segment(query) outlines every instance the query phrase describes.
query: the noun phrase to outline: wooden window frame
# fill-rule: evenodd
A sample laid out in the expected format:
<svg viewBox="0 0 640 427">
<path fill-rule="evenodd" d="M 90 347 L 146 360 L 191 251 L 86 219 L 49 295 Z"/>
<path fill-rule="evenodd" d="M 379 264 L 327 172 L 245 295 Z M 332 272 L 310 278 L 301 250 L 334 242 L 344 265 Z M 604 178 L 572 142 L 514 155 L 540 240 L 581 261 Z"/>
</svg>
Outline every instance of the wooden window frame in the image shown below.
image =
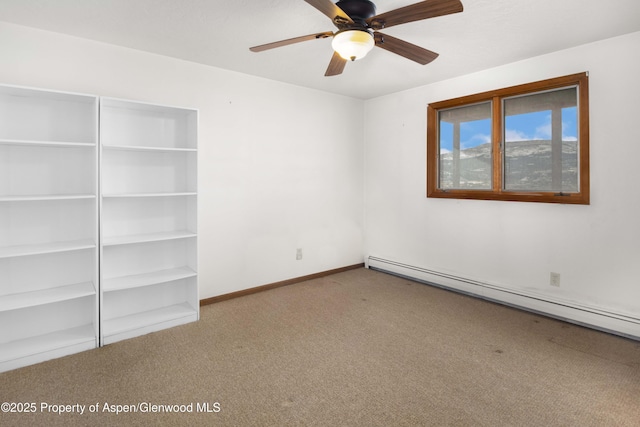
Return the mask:
<svg viewBox="0 0 640 427">
<path fill-rule="evenodd" d="M 589 158 L 589 114 L 588 73 L 584 72 L 472 95 L 429 104 L 427 110 L 427 197 L 438 198 L 492 200 L 576 204 L 590 205 Z M 579 192 L 573 193 L 530 191 L 512 191 L 504 189 L 502 144 L 503 134 L 502 102 L 504 98 L 558 89 L 576 86 L 578 91 L 579 167 Z M 439 158 L 438 111 L 473 104 L 492 101 L 492 189 L 487 190 L 465 189 L 438 189 L 439 177 Z"/>
</svg>

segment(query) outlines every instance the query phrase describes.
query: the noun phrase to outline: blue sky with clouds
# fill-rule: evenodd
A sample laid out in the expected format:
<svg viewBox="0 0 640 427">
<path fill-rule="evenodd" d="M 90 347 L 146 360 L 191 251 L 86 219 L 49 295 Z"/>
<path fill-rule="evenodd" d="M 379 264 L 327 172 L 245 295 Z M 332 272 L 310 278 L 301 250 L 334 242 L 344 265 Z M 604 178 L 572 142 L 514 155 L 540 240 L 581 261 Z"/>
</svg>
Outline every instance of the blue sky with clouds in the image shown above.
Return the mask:
<svg viewBox="0 0 640 427">
<path fill-rule="evenodd" d="M 505 138 L 507 142 L 512 142 L 534 140 L 551 140 L 551 111 L 540 111 L 538 112 L 510 116 L 506 118 Z M 460 140 L 462 149 L 471 148 L 491 142 L 491 119 L 463 122 L 460 127 Z M 563 131 L 562 140 L 567 141 L 577 141 L 577 107 L 571 107 L 562 109 L 562 123 Z M 441 152 L 450 152 L 453 148 L 453 127 L 450 123 L 440 122 L 440 144 Z"/>
</svg>

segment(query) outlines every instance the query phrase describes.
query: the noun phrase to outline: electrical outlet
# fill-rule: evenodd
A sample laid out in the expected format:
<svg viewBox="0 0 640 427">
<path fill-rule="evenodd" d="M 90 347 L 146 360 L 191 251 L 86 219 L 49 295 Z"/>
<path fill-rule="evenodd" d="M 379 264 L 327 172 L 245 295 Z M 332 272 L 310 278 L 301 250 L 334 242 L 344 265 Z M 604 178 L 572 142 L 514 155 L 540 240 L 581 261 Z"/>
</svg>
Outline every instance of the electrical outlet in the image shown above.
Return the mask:
<svg viewBox="0 0 640 427">
<path fill-rule="evenodd" d="M 297 248 L 296 251 L 296 260 L 301 260 L 303 258 L 302 249 L 303 248 Z"/>
<path fill-rule="evenodd" d="M 550 285 L 556 287 L 560 287 L 560 273 L 551 272 L 550 275 Z"/>
</svg>

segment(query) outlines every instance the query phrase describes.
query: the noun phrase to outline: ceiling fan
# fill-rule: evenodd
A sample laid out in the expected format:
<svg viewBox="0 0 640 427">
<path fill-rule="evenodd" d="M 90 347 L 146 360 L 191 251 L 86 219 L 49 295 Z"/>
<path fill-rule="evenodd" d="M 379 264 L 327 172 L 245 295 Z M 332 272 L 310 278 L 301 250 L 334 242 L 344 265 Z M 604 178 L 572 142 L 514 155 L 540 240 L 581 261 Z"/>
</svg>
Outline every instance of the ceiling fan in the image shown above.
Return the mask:
<svg viewBox="0 0 640 427">
<path fill-rule="evenodd" d="M 368 0 L 341 0 L 334 4 L 331 0 L 304 0 L 330 18 L 338 29 L 335 33 L 330 31 L 302 36 L 257 46 L 249 48 L 254 52 L 258 52 L 309 40 L 333 37 L 332 45 L 334 53 L 324 76 L 332 76 L 341 74 L 348 60 L 354 61 L 363 57 L 375 46 L 379 47 L 424 65 L 436 59 L 438 54 L 418 46 L 388 35 L 380 33 L 379 30 L 401 24 L 456 13 L 463 11 L 463 6 L 460 0 L 427 0 L 377 15 L 375 4 Z"/>
</svg>

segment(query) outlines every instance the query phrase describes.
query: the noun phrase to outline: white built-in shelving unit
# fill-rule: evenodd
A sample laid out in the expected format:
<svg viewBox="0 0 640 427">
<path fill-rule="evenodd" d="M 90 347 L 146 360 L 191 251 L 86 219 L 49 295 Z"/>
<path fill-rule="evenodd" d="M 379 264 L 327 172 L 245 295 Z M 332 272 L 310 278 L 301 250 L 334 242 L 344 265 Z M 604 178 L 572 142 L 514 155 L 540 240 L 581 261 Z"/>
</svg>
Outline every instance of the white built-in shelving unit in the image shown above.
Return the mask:
<svg viewBox="0 0 640 427">
<path fill-rule="evenodd" d="M 98 98 L 94 96 L 48 91 L 10 86 L 0 86 L 0 372 L 91 348 L 98 346 L 99 321 L 98 311 Z"/>
<path fill-rule="evenodd" d="M 101 192 L 100 213 L 101 245 L 100 250 L 101 270 L 101 343 L 106 344 L 165 328 L 197 320 L 199 315 L 197 274 L 197 110 L 154 105 L 102 97 L 100 104 L 100 158 Z"/>
<path fill-rule="evenodd" d="M 0 372 L 77 352 L 165 328 L 197 320 L 199 316 L 197 274 L 197 110 L 153 105 L 115 99 L 11 86 L 0 86 Z"/>
</svg>

